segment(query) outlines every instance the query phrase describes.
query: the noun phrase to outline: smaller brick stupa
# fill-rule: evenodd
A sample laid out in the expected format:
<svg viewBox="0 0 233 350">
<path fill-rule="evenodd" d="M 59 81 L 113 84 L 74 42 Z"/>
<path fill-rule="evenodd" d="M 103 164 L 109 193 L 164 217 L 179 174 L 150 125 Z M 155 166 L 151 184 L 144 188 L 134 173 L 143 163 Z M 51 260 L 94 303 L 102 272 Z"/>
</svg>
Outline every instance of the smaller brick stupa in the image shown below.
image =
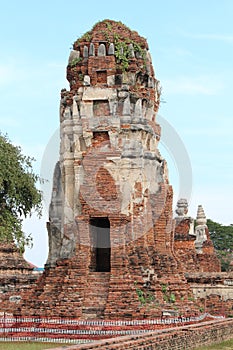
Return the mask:
<svg viewBox="0 0 233 350">
<path fill-rule="evenodd" d="M 194 226 L 194 219 L 188 216 L 188 204 L 186 199 L 180 199 L 177 203 L 176 213 L 179 215 L 175 219 L 176 225 L 174 239 L 174 250 L 180 261 L 181 261 L 186 272 L 221 272 L 221 266 L 214 249 L 213 243 L 211 240 L 207 225 L 207 221 L 205 213 L 201 205 L 198 206 L 195 229 Z"/>
</svg>

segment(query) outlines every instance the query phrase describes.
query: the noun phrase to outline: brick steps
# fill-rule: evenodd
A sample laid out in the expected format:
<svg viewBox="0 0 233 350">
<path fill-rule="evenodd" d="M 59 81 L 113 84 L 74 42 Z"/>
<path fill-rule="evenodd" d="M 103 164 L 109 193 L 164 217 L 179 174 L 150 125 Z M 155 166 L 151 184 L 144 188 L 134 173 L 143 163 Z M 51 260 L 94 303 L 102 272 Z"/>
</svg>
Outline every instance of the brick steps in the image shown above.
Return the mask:
<svg viewBox="0 0 233 350">
<path fill-rule="evenodd" d="M 87 288 L 84 297 L 84 303 L 82 307 L 82 313 L 84 317 L 89 318 L 96 318 L 103 317 L 106 304 L 108 296 L 109 286 L 110 273 L 100 272 L 93 272 L 88 275 Z"/>
</svg>

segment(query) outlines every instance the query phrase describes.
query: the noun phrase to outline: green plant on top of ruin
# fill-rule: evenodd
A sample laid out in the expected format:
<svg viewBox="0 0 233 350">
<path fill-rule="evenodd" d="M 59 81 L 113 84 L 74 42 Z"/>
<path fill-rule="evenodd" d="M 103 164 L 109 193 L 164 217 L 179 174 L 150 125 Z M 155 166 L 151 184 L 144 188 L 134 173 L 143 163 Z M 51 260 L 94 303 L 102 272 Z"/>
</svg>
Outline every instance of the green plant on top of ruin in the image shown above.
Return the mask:
<svg viewBox="0 0 233 350">
<path fill-rule="evenodd" d="M 103 20 L 105 21 L 100 21 L 96 23 L 93 27 L 91 31 L 84 33 L 81 37 L 76 40 L 74 44 L 80 45 L 81 41 L 91 42 L 92 36 L 92 31 L 100 23 L 104 23 L 106 26 L 106 28 L 101 30 L 101 32 L 105 38 L 105 39 L 109 45 L 112 41 L 114 43 L 115 51 L 116 62 L 120 70 L 121 68 L 123 72 L 128 69 L 131 57 L 131 49 L 129 48 L 129 44 L 132 44 L 135 54 L 139 56 L 143 61 L 143 67 L 145 70 L 146 64 L 146 54 L 144 50 L 141 45 L 132 40 L 130 37 L 125 37 L 117 33 L 113 33 L 113 29 L 112 25 L 109 20 Z M 120 22 L 116 22 L 119 26 L 127 29 L 131 31 L 130 28 L 126 27 L 123 23 L 119 21 Z"/>
<path fill-rule="evenodd" d="M 124 42 L 116 41 L 116 39 L 114 43 L 115 47 L 115 52 L 116 62 L 118 63 L 119 67 L 120 68 L 124 71 L 126 71 L 127 70 L 129 66 L 128 53 L 128 47 L 126 43 Z"/>
<path fill-rule="evenodd" d="M 105 23 L 108 30 L 111 31 L 112 31 L 112 26 L 110 22 L 106 20 L 104 20 L 104 24 Z"/>
<path fill-rule="evenodd" d="M 127 70 L 129 66 L 129 62 L 132 57 L 131 56 L 131 50 L 129 47 L 130 44 L 132 44 L 134 52 L 139 54 L 139 55 L 142 59 L 144 64 L 144 68 L 145 68 L 146 60 L 146 56 L 145 52 L 141 46 L 129 38 L 123 38 L 121 39 L 118 34 L 114 34 L 114 38 L 115 54 L 117 62 L 122 70 L 125 71 Z"/>
<path fill-rule="evenodd" d="M 91 38 L 92 36 L 90 31 L 87 32 L 83 35 L 82 39 L 88 42 L 92 41 L 91 40 Z"/>
<path fill-rule="evenodd" d="M 79 45 L 82 41 L 89 42 L 90 42 L 92 37 L 91 32 L 92 31 L 88 31 L 85 33 L 74 42 L 77 43 Z"/>
<path fill-rule="evenodd" d="M 73 68 L 74 67 L 83 60 L 82 59 L 81 57 L 77 57 L 73 59 L 69 65 L 69 66 Z"/>
</svg>

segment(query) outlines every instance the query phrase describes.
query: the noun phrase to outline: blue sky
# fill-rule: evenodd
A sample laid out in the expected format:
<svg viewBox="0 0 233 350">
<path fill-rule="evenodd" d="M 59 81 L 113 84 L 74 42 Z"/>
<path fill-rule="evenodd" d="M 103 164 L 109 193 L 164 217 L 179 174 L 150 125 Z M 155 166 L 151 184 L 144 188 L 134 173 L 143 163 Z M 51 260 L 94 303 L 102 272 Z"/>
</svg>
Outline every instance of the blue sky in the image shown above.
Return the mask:
<svg viewBox="0 0 233 350">
<path fill-rule="evenodd" d="M 0 20 L 1 35 L 0 40 L 1 53 L 0 58 L 0 96 L 1 100 L 0 129 L 3 133 L 7 133 L 14 143 L 22 146 L 24 153 L 36 157 L 35 171 L 40 172 L 42 159 L 47 145 L 59 126 L 59 117 L 58 113 L 60 90 L 68 85 L 65 78 L 67 61 L 72 43 L 98 21 L 108 18 L 121 21 L 141 35 L 147 38 L 157 78 L 161 81 L 163 96 L 159 114 L 179 136 L 183 143 L 192 167 L 191 195 L 189 215 L 196 216 L 197 204 L 202 204 L 208 217 L 223 224 L 233 223 L 232 203 L 233 199 L 233 187 L 232 183 L 233 165 L 232 157 L 233 145 L 232 131 L 233 127 L 233 112 L 232 108 L 233 92 L 233 4 L 231 0 L 213 1 L 150 0 L 146 2 L 118 0 L 114 2 L 106 1 L 36 1 L 15 0 L 1 3 Z M 43 265 L 47 255 L 47 236 L 45 226 L 47 215 L 46 211 L 41 221 L 33 217 L 25 223 L 25 230 L 34 234 L 34 249 L 26 253 L 26 257 L 36 264 Z M 179 179 L 181 170 L 185 178 L 188 164 L 178 157 L 174 158 L 172 141 L 168 146 L 162 138 L 161 151 L 169 163 L 170 181 L 174 186 L 175 203 L 180 192 Z M 42 164 L 43 171 L 51 172 L 57 153 L 52 149 L 48 164 Z M 52 148 L 56 148 L 56 137 L 52 139 Z M 190 181 L 191 175 L 188 171 L 186 180 Z"/>
</svg>

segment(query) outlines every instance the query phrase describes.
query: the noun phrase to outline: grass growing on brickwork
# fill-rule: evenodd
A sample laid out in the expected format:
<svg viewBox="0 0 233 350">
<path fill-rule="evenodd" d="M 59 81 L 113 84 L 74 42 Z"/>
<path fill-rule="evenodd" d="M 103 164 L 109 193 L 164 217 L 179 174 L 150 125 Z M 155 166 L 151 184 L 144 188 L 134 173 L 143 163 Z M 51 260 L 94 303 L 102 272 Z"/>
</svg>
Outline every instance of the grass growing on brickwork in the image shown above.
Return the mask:
<svg viewBox="0 0 233 350">
<path fill-rule="evenodd" d="M 69 346 L 72 344 L 64 344 L 58 343 L 60 344 L 50 343 L 46 343 L 28 342 L 0 342 L 0 350 L 42 350 L 54 348 L 63 347 L 64 349 Z"/>
<path fill-rule="evenodd" d="M 232 339 L 216 344 L 208 346 L 199 347 L 194 350 L 232 350 L 233 348 L 233 337 Z"/>
</svg>

